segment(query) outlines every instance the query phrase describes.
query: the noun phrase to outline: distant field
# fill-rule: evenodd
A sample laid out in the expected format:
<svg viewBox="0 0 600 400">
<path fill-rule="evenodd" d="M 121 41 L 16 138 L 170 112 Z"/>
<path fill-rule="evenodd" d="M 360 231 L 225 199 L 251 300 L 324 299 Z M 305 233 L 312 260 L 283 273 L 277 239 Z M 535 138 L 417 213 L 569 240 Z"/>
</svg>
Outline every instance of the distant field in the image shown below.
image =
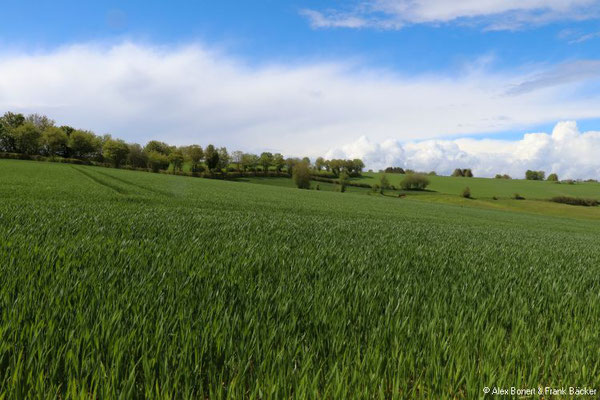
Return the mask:
<svg viewBox="0 0 600 400">
<path fill-rule="evenodd" d="M 459 195 L 467 185 L 471 190 L 473 197 L 478 198 L 491 198 L 495 196 L 499 198 L 509 198 L 517 193 L 528 199 L 548 199 L 555 196 L 566 196 L 600 198 L 600 183 L 593 183 L 561 184 L 545 181 L 535 181 L 520 179 L 503 180 L 505 179 L 472 178 L 437 176 L 428 176 L 431 183 L 428 189 L 444 194 L 450 194 Z M 378 183 L 381 173 L 365 173 L 363 177 L 356 180 L 371 184 Z M 395 174 L 385 174 L 392 185 L 398 186 L 405 175 Z"/>
<path fill-rule="evenodd" d="M 0 160 L 0 398 L 367 398 L 466 399 L 481 398 L 485 386 L 511 387 L 574 386 L 600 388 L 600 329 L 600 226 L 597 221 L 464 206 L 458 196 L 436 193 L 403 198 L 295 189 L 280 180 L 277 185 L 262 185 L 52 163 Z M 432 189 L 451 193 L 469 184 L 475 196 L 509 196 L 516 189 L 527 197 L 546 197 L 555 190 L 575 190 L 592 198 L 598 186 L 509 181 L 496 190 L 480 179 L 433 178 Z M 535 201 L 505 202 L 540 205 Z M 562 210 L 580 208 L 556 204 Z"/>
</svg>

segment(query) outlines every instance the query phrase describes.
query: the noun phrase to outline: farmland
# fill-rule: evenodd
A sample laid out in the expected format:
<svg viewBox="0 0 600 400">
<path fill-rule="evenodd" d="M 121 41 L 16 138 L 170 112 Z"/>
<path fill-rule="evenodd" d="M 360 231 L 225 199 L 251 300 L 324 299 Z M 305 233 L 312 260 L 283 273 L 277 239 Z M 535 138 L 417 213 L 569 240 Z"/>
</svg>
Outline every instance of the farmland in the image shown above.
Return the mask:
<svg viewBox="0 0 600 400">
<path fill-rule="evenodd" d="M 361 192 L 303 191 L 281 185 L 249 184 L 65 164 L 0 160 L 0 398 L 339 398 L 480 398 L 484 386 L 516 387 L 561 386 L 600 387 L 600 330 L 600 225 L 590 219 L 517 212 L 409 197 L 364 196 Z M 517 191 L 530 198 L 546 198 L 565 190 L 577 190 L 582 197 L 596 193 L 597 184 L 559 185 L 545 182 L 491 181 L 495 186 L 472 179 L 456 183 L 458 189 L 470 184 L 475 196 L 508 196 Z M 431 187 L 440 196 L 457 190 L 434 177 Z M 556 211 L 575 208 L 556 204 Z"/>
</svg>

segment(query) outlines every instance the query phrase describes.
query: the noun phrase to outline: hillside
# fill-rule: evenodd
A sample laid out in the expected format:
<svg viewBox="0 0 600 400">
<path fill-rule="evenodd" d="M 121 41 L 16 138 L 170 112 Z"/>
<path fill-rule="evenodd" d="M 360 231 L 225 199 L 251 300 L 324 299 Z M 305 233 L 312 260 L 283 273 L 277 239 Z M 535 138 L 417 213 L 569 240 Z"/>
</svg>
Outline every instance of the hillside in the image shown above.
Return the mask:
<svg viewBox="0 0 600 400">
<path fill-rule="evenodd" d="M 574 385 L 598 387 L 599 304 L 600 226 L 596 221 L 472 207 L 422 200 L 421 196 L 393 197 L 311 190 L 184 177 L 105 168 L 36 162 L 0 160 L 0 398 L 89 397 L 273 398 L 478 398 L 485 385 L 535 387 L 541 383 L 570 382 Z M 508 196 L 516 191 L 533 198 L 544 198 L 555 191 L 572 190 L 583 196 L 593 196 L 599 185 L 558 185 L 542 182 L 466 180 L 433 177 L 431 188 L 441 196 L 469 184 L 475 196 Z"/>
</svg>

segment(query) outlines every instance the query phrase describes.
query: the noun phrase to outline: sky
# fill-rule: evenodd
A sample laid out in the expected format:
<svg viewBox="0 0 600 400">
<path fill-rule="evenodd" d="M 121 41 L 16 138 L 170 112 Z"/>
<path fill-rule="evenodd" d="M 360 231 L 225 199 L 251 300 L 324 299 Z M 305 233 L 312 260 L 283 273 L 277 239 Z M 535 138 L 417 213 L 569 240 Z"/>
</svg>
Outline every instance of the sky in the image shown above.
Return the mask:
<svg viewBox="0 0 600 400">
<path fill-rule="evenodd" d="M 501 172 L 519 176 L 527 169 L 543 169 L 566 178 L 600 178 L 600 98 L 600 0 L 331 0 L 309 1 L 282 0 L 228 1 L 51 1 L 3 0 L 0 30 L 0 112 L 44 113 L 59 122 L 140 143 L 155 139 L 179 145 L 192 144 L 226 146 L 231 150 L 281 152 L 289 156 L 360 157 L 373 169 L 397 166 L 449 173 L 455 168 L 472 168 L 477 176 L 491 176 Z"/>
</svg>

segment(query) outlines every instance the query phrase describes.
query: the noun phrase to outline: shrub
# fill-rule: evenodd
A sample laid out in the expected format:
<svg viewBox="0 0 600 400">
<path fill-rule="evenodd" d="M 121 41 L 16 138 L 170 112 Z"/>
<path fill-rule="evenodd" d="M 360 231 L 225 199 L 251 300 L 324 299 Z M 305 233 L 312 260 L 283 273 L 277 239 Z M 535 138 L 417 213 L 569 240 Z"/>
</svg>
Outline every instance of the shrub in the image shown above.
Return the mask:
<svg viewBox="0 0 600 400">
<path fill-rule="evenodd" d="M 473 174 L 471 169 L 460 169 L 458 168 L 454 170 L 451 176 L 456 177 L 473 177 Z"/>
<path fill-rule="evenodd" d="M 426 188 L 429 184 L 429 180 L 426 176 L 419 174 L 410 174 L 403 179 L 401 183 L 401 188 L 404 190 L 422 190 Z"/>
<path fill-rule="evenodd" d="M 169 161 L 167 156 L 156 151 L 150 151 L 148 154 L 148 165 L 151 170 L 156 173 L 160 171 L 160 170 L 164 170 L 168 169 L 169 165 Z"/>
<path fill-rule="evenodd" d="M 301 162 L 294 166 L 293 171 L 293 179 L 296 185 L 300 189 L 310 189 L 310 173 L 308 164 L 304 163 L 305 162 Z"/>
<path fill-rule="evenodd" d="M 559 181 L 558 177 L 556 173 L 551 173 L 547 178 L 548 181 L 557 182 Z"/>
<path fill-rule="evenodd" d="M 462 197 L 469 199 L 471 198 L 471 192 L 469 187 L 465 187 L 467 188 L 464 188 L 462 193 Z"/>
<path fill-rule="evenodd" d="M 492 199 L 494 200 L 498 200 L 498 197 L 497 196 L 493 196 Z"/>
<path fill-rule="evenodd" d="M 544 180 L 545 178 L 545 172 L 543 171 L 539 171 L 527 170 L 525 176 L 527 180 Z"/>
<path fill-rule="evenodd" d="M 390 173 L 405 174 L 405 170 L 401 167 L 389 167 L 385 169 L 385 173 Z M 372 170 L 369 170 L 369 172 L 372 172 Z"/>
<path fill-rule="evenodd" d="M 581 206 L 596 206 L 600 205 L 600 201 L 593 199 L 588 199 L 563 196 L 552 197 L 551 201 L 553 202 L 572 205 Z"/>
<path fill-rule="evenodd" d="M 495 179 L 511 179 L 511 177 L 507 174 L 502 174 L 504 175 L 498 174 L 496 174 L 495 177 Z"/>
<path fill-rule="evenodd" d="M 517 193 L 515 193 L 512 198 L 515 200 L 524 200 L 526 199 Z"/>
</svg>

